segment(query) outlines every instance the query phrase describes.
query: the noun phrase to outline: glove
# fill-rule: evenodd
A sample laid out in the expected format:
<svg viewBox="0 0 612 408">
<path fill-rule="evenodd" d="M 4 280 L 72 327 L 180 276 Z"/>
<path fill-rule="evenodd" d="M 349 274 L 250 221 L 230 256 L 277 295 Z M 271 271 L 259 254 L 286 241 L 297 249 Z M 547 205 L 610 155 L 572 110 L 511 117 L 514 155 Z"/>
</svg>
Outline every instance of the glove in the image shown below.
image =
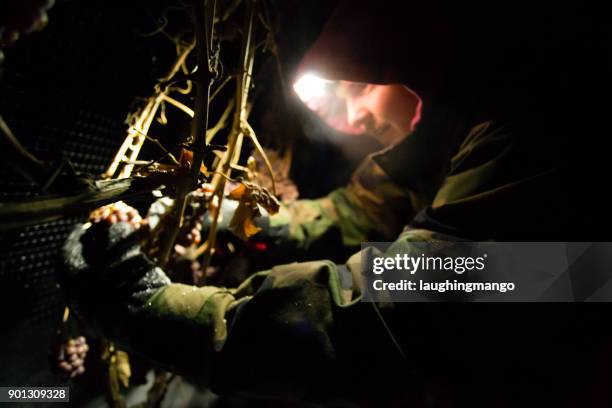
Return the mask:
<svg viewBox="0 0 612 408">
<path fill-rule="evenodd" d="M 184 245 L 189 245 L 193 243 L 199 244 L 206 239 L 212 225 L 213 219 L 209 211 L 197 220 L 192 220 L 191 225 L 192 229 L 183 237 L 179 237 L 179 244 Z M 261 230 L 253 237 L 255 241 L 271 242 L 276 239 L 280 238 L 287 229 L 285 228 L 272 227 L 269 213 L 263 208 L 259 206 L 259 211 L 260 215 L 254 218 L 254 223 Z M 222 202 L 217 223 L 217 236 L 229 238 L 231 236 L 235 236 L 230 229 L 230 224 L 235 212 L 239 205 L 238 201 L 225 197 Z M 161 220 L 168 213 L 175 201 L 167 197 L 163 197 L 152 204 L 146 218 L 151 229 L 156 228 Z M 190 215 L 186 213 L 186 218 L 189 219 Z"/>
<path fill-rule="evenodd" d="M 63 280 L 69 302 L 75 313 L 95 330 L 115 342 L 124 349 L 138 352 L 157 362 L 162 366 L 201 383 L 206 383 L 211 369 L 214 351 L 221 348 L 227 333 L 225 315 L 234 298 L 228 289 L 213 287 L 197 287 L 171 283 L 166 274 L 143 254 L 140 248 L 140 239 L 144 230 L 129 222 L 111 223 L 99 222 L 92 225 L 79 224 L 68 238 L 63 248 L 62 264 Z"/>
<path fill-rule="evenodd" d="M 76 313 L 86 315 L 95 325 L 99 325 L 100 330 L 105 331 L 113 326 L 114 317 L 99 305 L 106 303 L 108 298 L 127 307 L 131 311 L 136 311 L 160 288 L 171 283 L 162 270 L 154 265 L 140 250 L 140 240 L 143 236 L 140 229 L 127 222 L 120 222 L 108 226 L 103 223 L 89 224 L 78 224 L 64 243 L 62 261 L 62 278 L 69 303 Z"/>
</svg>

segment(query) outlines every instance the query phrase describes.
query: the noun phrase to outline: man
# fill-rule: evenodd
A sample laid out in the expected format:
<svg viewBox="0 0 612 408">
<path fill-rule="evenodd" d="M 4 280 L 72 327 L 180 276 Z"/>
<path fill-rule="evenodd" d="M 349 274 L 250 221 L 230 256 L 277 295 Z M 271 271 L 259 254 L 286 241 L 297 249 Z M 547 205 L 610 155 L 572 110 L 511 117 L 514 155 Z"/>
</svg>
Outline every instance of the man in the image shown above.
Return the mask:
<svg viewBox="0 0 612 408">
<path fill-rule="evenodd" d="M 459 240 L 595 240 L 608 236 L 609 217 L 600 201 L 586 199 L 600 181 L 595 134 L 607 128 L 602 113 L 608 97 L 592 84 L 608 85 L 609 73 L 595 61 L 600 57 L 594 21 L 598 15 L 586 7 L 578 10 L 495 5 L 496 9 L 429 2 L 385 3 L 382 8 L 365 1 L 344 1 L 303 63 L 326 80 L 385 86 L 403 86 L 422 105 L 421 120 L 396 119 L 385 110 L 375 115 L 370 111 L 345 117 L 347 125 L 392 139 L 391 147 L 368 158 L 357 170 L 350 185 L 318 200 L 302 201 L 264 223 L 266 236 L 298 259 L 328 256 L 333 251 L 374 239 L 395 240 L 388 254 L 409 253 L 415 242 L 451 242 Z M 217 392 L 308 401 L 349 401 L 376 406 L 401 405 L 432 406 L 444 402 L 467 406 L 586 405 L 604 341 L 598 314 L 560 305 L 554 309 L 511 305 L 379 304 L 361 302 L 361 268 L 359 252 L 343 266 L 326 260 L 282 265 L 254 275 L 237 289 L 171 284 L 165 274 L 141 253 L 131 223 L 119 223 L 107 228 L 100 224 L 73 232 L 65 247 L 66 267 L 78 311 L 118 343 L 190 378 L 211 384 Z M 350 113 L 355 95 L 340 87 L 335 95 L 348 102 L 344 108 Z M 583 135 L 582 147 L 573 143 L 576 134 Z M 415 130 L 403 139 L 399 132 Z M 590 336 L 581 335 L 581 324 Z"/>
</svg>

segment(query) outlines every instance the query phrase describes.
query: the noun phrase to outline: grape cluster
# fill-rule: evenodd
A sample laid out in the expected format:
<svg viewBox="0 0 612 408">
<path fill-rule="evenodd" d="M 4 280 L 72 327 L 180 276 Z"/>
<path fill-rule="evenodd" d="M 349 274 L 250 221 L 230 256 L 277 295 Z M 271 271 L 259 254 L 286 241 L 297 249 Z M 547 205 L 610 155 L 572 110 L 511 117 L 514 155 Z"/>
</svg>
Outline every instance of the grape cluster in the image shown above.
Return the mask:
<svg viewBox="0 0 612 408">
<path fill-rule="evenodd" d="M 204 197 L 210 198 L 213 192 L 213 187 L 209 184 L 202 184 L 199 188 L 190 193 L 188 202 L 192 210 L 192 211 L 185 213 L 184 225 L 179 233 L 178 240 L 179 244 L 186 247 L 194 245 L 198 245 L 202 243 L 202 237 L 203 225 L 202 221 L 203 213 L 201 210 L 202 202 L 205 200 Z M 211 201 L 211 206 L 214 206 L 215 199 Z"/>
<path fill-rule="evenodd" d="M 73 378 L 84 373 L 85 369 L 84 363 L 89 347 L 84 336 L 80 336 L 73 339 L 69 339 L 65 344 L 60 345 L 57 360 L 57 367 L 62 377 L 69 378 Z"/>
<path fill-rule="evenodd" d="M 178 239 L 181 244 L 185 246 L 191 246 L 192 244 L 199 245 L 202 241 L 202 224 L 199 220 L 194 218 L 186 219 L 185 226 L 181 230 Z"/>
<path fill-rule="evenodd" d="M 197 280 L 194 278 L 200 273 L 201 265 L 192 255 L 194 248 L 202 242 L 202 223 L 198 217 L 185 217 L 185 222 L 179 233 L 169 265 L 170 272 L 174 279 L 183 283 L 194 284 Z"/>
<path fill-rule="evenodd" d="M 120 222 L 127 222 L 131 224 L 136 228 L 140 228 L 141 226 L 146 224 L 146 220 L 143 220 L 136 209 L 128 205 L 121 201 L 101 207 L 91 212 L 88 220 L 93 223 L 98 223 L 103 222 L 110 225 Z"/>
</svg>

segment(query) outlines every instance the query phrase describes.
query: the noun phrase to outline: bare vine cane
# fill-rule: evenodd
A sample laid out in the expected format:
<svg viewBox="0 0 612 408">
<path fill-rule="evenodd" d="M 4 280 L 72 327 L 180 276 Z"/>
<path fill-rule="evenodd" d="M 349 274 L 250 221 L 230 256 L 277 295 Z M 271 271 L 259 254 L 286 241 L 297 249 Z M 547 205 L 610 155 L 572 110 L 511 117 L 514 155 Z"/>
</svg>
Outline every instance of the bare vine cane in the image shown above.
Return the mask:
<svg viewBox="0 0 612 408">
<path fill-rule="evenodd" d="M 196 49 L 198 68 L 195 74 L 196 98 L 190 143 L 193 153 L 193 160 L 187 176 L 179 180 L 175 202 L 167 221 L 167 233 L 160 242 L 159 263 L 164 266 L 168 261 L 182 223 L 186 204 L 187 195 L 197 187 L 202 163 L 206 148 L 206 132 L 208 125 L 208 116 L 210 89 L 216 74 L 218 63 L 218 53 L 212 58 L 214 23 L 216 7 L 216 0 L 210 0 L 205 3 L 199 0 L 194 0 L 193 7 L 195 20 L 196 42 Z"/>
<path fill-rule="evenodd" d="M 193 41 L 180 48 L 177 44 L 179 51 L 177 58 L 165 77 L 161 79 L 160 84 L 155 85 L 155 92 L 147 100 L 145 106 L 130 118 L 130 125 L 128 129 L 127 136 L 103 176 L 105 178 L 124 178 L 129 177 L 134 167 L 133 161 L 135 162 L 146 139 L 151 125 L 156 116 L 161 104 L 165 101 L 170 103 L 182 110 L 188 114 L 193 111 L 168 95 L 172 88 L 159 86 L 161 83 L 168 82 L 174 78 L 184 64 L 187 57 L 196 45 Z M 125 166 L 117 173 L 122 164 Z"/>
<path fill-rule="evenodd" d="M 212 182 L 214 189 L 211 202 L 216 204 L 216 210 L 211 208 L 212 221 L 207 240 L 202 246 L 204 259 L 202 263 L 204 272 L 209 267 L 214 250 L 218 223 L 219 209 L 222 203 L 225 187 L 226 178 L 231 177 L 231 165 L 239 159 L 239 147 L 241 146 L 243 137 L 242 124 L 246 117 L 248 93 L 250 86 L 254 55 L 251 51 L 251 45 L 253 33 L 253 26 L 256 4 L 256 0 L 249 0 L 247 4 L 239 66 L 240 70 L 236 78 L 236 99 L 235 110 L 228 142 L 228 147 L 219 165 L 221 174 L 214 174 Z"/>
</svg>

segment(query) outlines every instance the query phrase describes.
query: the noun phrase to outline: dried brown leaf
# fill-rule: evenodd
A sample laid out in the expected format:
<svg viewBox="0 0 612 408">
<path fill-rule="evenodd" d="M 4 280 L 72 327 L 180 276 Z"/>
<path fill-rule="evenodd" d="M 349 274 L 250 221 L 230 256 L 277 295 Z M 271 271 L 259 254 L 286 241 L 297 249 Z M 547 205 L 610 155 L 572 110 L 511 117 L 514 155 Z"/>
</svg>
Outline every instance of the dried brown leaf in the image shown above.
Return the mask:
<svg viewBox="0 0 612 408">
<path fill-rule="evenodd" d="M 245 181 L 241 181 L 239 185 L 229 193 L 229 198 L 240 201 L 230 223 L 230 229 L 235 235 L 244 240 L 247 240 L 261 230 L 254 222 L 254 218 L 260 215 L 258 205 L 261 205 L 270 214 L 274 214 L 278 212 L 280 204 L 276 198 L 266 189 L 256 184 Z"/>
<path fill-rule="evenodd" d="M 262 228 L 257 227 L 254 222 L 254 217 L 260 214 L 256 206 L 254 207 L 250 204 L 241 200 L 230 222 L 229 229 L 239 238 L 246 241 L 252 236 L 259 232 Z"/>
</svg>

